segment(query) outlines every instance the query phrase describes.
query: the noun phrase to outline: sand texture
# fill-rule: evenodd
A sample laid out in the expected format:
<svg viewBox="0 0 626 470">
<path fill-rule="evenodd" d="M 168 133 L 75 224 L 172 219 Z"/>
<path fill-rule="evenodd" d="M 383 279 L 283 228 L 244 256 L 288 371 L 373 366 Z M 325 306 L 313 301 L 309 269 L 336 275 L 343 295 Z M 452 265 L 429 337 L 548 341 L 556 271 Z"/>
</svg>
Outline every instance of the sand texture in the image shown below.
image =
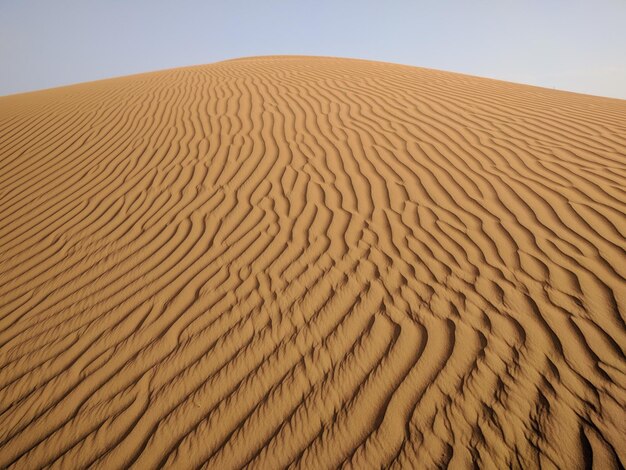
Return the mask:
<svg viewBox="0 0 626 470">
<path fill-rule="evenodd" d="M 626 101 L 582 95 L 412 67 L 346 59 L 294 57 L 260 57 L 150 73 L 0 98 L 0 468 L 121 468 L 333 468 L 619 468 L 626 463 Z"/>
</svg>

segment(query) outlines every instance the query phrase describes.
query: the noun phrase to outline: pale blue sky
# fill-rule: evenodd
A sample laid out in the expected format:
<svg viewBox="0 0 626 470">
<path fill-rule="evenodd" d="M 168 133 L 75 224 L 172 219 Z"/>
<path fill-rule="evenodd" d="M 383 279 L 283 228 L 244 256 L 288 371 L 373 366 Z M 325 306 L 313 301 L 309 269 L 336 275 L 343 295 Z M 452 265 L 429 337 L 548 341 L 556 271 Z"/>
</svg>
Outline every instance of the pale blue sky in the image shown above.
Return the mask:
<svg viewBox="0 0 626 470">
<path fill-rule="evenodd" d="M 247 0 L 179 1 L 141 0 L 0 0 L 0 95 L 173 67 L 207 63 L 244 56 L 279 54 L 327 55 L 388 61 L 626 99 L 626 0 L 379 0 Z"/>
</svg>

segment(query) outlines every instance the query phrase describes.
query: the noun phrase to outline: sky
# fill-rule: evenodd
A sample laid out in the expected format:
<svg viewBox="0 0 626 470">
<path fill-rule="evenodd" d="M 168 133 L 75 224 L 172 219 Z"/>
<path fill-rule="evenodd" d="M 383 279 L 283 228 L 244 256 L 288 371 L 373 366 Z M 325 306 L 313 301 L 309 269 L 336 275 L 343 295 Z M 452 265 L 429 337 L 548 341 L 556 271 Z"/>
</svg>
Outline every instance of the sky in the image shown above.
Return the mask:
<svg viewBox="0 0 626 470">
<path fill-rule="evenodd" d="M 0 95 L 4 95 L 111 77 L 248 56 L 285 54 L 334 56 L 378 60 L 458 72 L 547 87 L 626 99 L 626 0 L 285 0 L 0 0 Z"/>
</svg>

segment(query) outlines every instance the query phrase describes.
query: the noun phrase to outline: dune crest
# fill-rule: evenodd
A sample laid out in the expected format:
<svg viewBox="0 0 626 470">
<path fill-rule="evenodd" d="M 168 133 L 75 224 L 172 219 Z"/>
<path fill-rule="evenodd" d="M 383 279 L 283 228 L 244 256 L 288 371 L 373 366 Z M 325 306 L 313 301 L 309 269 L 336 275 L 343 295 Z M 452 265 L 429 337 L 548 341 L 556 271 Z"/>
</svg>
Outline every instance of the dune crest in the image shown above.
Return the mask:
<svg viewBox="0 0 626 470">
<path fill-rule="evenodd" d="M 437 468 L 618 468 L 626 464 L 626 323 L 626 101 L 581 95 L 413 67 L 346 59 L 303 57 L 258 57 L 132 76 L 0 98 L 0 468 L 95 467 L 108 469 L 125 467 L 296 468 Z"/>
</svg>

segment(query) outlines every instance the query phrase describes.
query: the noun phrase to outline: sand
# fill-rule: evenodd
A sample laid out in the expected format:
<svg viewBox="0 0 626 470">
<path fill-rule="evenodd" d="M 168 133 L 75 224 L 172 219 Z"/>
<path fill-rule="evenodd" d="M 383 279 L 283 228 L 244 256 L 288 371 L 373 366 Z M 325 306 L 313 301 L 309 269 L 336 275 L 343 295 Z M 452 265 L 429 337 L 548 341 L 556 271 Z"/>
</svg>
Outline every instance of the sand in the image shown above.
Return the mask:
<svg viewBox="0 0 626 470">
<path fill-rule="evenodd" d="M 381 468 L 618 468 L 626 463 L 626 102 L 419 68 L 357 60 L 305 57 L 259 57 L 132 76 L 0 98 L 0 467 L 192 468 Z"/>
</svg>

